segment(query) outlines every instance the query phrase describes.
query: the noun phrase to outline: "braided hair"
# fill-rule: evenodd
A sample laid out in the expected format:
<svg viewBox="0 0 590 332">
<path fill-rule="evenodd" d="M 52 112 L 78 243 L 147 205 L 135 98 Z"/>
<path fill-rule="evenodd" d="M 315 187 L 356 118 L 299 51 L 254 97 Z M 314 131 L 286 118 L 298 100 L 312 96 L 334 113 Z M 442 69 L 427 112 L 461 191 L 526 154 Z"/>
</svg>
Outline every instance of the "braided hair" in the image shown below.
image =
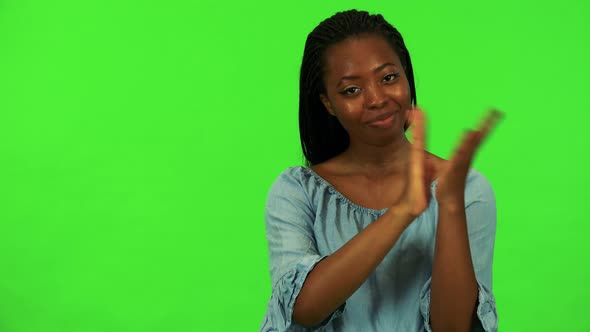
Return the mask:
<svg viewBox="0 0 590 332">
<path fill-rule="evenodd" d="M 311 166 L 327 160 L 343 152 L 350 145 L 348 134 L 335 117 L 331 116 L 326 110 L 320 99 L 320 94 L 325 93 L 325 85 L 323 81 L 323 77 L 325 62 L 325 53 L 327 48 L 350 37 L 368 34 L 381 36 L 388 42 L 399 57 L 410 87 L 411 104 L 416 105 L 416 95 L 413 71 L 409 53 L 405 45 L 401 34 L 379 14 L 372 15 L 365 11 L 350 10 L 339 12 L 321 22 L 308 36 L 305 45 L 300 74 L 299 119 L 300 138 L 306 165 Z M 406 123 L 404 130 L 408 127 Z"/>
</svg>

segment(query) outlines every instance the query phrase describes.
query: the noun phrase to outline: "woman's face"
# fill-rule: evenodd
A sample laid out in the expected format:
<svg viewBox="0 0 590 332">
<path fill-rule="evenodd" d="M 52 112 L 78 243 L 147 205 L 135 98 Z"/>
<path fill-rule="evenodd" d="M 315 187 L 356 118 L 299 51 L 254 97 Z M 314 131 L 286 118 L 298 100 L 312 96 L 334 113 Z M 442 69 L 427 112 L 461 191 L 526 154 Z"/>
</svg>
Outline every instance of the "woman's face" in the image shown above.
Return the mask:
<svg viewBox="0 0 590 332">
<path fill-rule="evenodd" d="M 370 145 L 382 145 L 390 143 L 404 134 L 404 124 L 408 115 L 408 110 L 411 106 L 410 89 L 408 81 L 398 56 L 392 48 L 382 37 L 373 35 L 352 37 L 330 47 L 326 51 L 325 58 L 324 79 L 326 94 L 322 94 L 320 97 L 328 112 L 336 117 L 350 136 L 351 142 L 358 140 Z"/>
</svg>

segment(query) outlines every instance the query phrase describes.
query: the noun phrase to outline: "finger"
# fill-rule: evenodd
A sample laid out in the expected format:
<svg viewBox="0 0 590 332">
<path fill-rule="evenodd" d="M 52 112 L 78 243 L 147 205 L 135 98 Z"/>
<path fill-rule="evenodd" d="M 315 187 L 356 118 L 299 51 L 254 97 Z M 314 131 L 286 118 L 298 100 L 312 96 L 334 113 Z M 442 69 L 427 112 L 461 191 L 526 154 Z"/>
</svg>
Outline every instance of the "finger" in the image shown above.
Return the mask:
<svg viewBox="0 0 590 332">
<path fill-rule="evenodd" d="M 410 131 L 412 137 L 413 143 L 413 147 L 421 150 L 425 150 L 425 117 L 424 113 L 421 109 L 416 107 L 411 110 L 410 113 L 411 122 Z"/>
<path fill-rule="evenodd" d="M 472 132 L 472 137 L 467 138 L 466 147 L 466 153 L 468 153 L 470 159 L 472 158 L 481 144 L 489 134 L 496 126 L 498 122 L 502 119 L 503 113 L 495 109 L 490 109 L 481 122 L 477 131 Z"/>
<path fill-rule="evenodd" d="M 413 123 L 410 129 L 413 142 L 411 148 L 410 157 L 409 184 L 412 192 L 421 194 L 424 190 L 424 166 L 425 132 L 425 117 L 423 112 L 418 107 L 412 110 Z"/>
<path fill-rule="evenodd" d="M 409 108 L 405 110 L 406 122 L 407 128 L 410 128 L 413 124 L 413 117 L 414 115 L 413 108 Z"/>
<path fill-rule="evenodd" d="M 465 131 L 459 143 L 452 156 L 451 161 L 453 165 L 469 166 L 478 147 L 485 138 L 503 117 L 503 113 L 497 110 L 491 109 L 482 120 L 477 130 L 475 131 L 471 130 Z"/>
<path fill-rule="evenodd" d="M 478 132 L 470 130 L 464 132 L 461 139 L 454 152 L 451 159 L 451 164 L 458 166 L 467 166 L 470 164 L 478 144 L 480 136 Z"/>
<path fill-rule="evenodd" d="M 504 114 L 500 111 L 496 109 L 490 109 L 486 115 L 482 120 L 477 130 L 481 132 L 481 140 L 488 136 L 488 135 L 496 126 L 499 121 L 503 118 Z"/>
</svg>

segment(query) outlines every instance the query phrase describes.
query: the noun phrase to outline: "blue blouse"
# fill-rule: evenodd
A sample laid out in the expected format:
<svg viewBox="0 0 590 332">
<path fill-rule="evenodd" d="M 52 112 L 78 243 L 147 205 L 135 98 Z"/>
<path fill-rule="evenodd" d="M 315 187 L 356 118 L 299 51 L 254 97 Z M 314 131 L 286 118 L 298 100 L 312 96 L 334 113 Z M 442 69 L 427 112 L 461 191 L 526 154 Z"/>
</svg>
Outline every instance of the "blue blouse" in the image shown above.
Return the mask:
<svg viewBox="0 0 590 332">
<path fill-rule="evenodd" d="M 350 201 L 310 168 L 299 166 L 286 169 L 272 185 L 267 200 L 265 211 L 266 231 L 269 249 L 272 292 L 260 331 L 405 331 L 432 331 L 429 323 L 430 287 L 438 213 L 435 195 L 436 179 L 431 185 L 431 199 L 429 207 L 409 225 L 376 269 L 352 296 L 320 325 L 310 329 L 298 325 L 292 318 L 294 303 L 308 274 L 318 262 L 337 250 L 363 229 L 387 211 L 365 208 Z M 479 328 L 485 331 L 497 331 L 497 314 L 492 289 L 492 263 L 496 224 L 496 205 L 493 191 L 487 179 L 472 167 L 468 173 L 465 191 L 465 207 L 472 260 L 479 288 L 476 313 L 480 324 Z"/>
</svg>

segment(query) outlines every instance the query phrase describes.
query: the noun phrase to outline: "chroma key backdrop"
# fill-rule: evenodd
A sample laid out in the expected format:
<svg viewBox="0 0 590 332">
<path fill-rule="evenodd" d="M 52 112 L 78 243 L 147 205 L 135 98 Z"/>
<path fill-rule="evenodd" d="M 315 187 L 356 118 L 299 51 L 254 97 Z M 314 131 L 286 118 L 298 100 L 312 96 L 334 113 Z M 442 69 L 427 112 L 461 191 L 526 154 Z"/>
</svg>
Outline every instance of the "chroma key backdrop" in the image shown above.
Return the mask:
<svg viewBox="0 0 590 332">
<path fill-rule="evenodd" d="M 588 216 L 590 103 L 588 96 L 590 11 L 585 1 L 343 1 L 268 1 L 106 0 L 76 1 L 0 0 L 0 332 L 67 332 L 258 331 L 271 291 L 263 208 L 270 185 L 285 168 L 302 164 L 297 118 L 299 69 L 306 35 L 322 20 L 341 10 L 354 8 L 382 14 L 403 34 L 414 64 L 418 101 L 428 115 L 428 150 L 447 159 L 464 129 L 474 127 L 488 108 L 497 107 L 506 115 L 480 150 L 473 166 L 487 177 L 495 190 L 498 213 L 493 284 L 501 331 L 590 331 L 589 299 L 590 223 Z"/>
</svg>

